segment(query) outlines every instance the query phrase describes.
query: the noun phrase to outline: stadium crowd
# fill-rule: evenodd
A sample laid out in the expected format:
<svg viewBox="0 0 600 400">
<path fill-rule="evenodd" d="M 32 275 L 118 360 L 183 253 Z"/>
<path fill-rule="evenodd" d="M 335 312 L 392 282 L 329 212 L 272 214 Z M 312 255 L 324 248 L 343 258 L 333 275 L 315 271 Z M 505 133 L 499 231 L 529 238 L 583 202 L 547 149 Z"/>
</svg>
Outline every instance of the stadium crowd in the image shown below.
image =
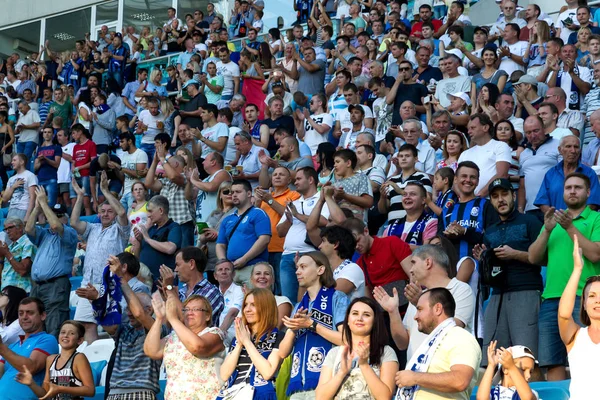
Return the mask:
<svg viewBox="0 0 600 400">
<path fill-rule="evenodd" d="M 87 36 L 63 54 L 52 51 L 49 41 L 27 58 L 15 53 L 1 64 L 0 124 L 2 200 L 0 323 L 0 391 L 2 399 L 77 399 L 94 396 L 102 372 L 108 400 L 154 399 L 161 390 L 161 367 L 166 372 L 165 399 L 470 399 L 539 399 L 529 382 L 570 380 L 571 399 L 595 398 L 593 364 L 600 356 L 600 35 L 600 11 L 570 0 L 553 20 L 534 3 L 523 8 L 512 0 L 498 2 L 499 16 L 492 26 L 474 26 L 464 1 L 419 0 L 414 2 L 361 0 L 294 1 L 299 20 L 286 32 L 263 26 L 264 0 L 237 0 L 229 19 L 216 13 L 212 4 L 181 19 L 169 8 L 163 25 L 101 30 L 96 41 Z M 98 371 L 77 348 L 111 337 L 115 349 Z M 144 61 L 175 54 L 173 65 L 146 69 Z"/>
</svg>

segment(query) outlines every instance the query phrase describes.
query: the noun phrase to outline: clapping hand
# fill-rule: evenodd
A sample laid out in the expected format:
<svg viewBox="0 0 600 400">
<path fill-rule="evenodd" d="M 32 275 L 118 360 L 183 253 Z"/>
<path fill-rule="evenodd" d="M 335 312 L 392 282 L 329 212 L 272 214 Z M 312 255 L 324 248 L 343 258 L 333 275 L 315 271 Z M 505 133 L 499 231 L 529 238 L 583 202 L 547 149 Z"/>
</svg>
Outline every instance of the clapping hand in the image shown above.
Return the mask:
<svg viewBox="0 0 600 400">
<path fill-rule="evenodd" d="M 488 367 L 489 368 L 491 368 L 495 370 L 497 365 L 498 365 L 498 358 L 496 352 L 497 341 L 496 340 L 492 340 L 489 344 L 487 349 Z"/>
<path fill-rule="evenodd" d="M 72 183 L 71 181 L 72 187 L 78 198 L 80 197 L 83 198 L 85 194 L 84 190 L 78 185 L 75 178 L 72 178 Z"/>
<path fill-rule="evenodd" d="M 301 329 L 305 329 L 309 328 L 312 324 L 312 318 L 308 315 L 308 311 L 300 307 L 294 316 L 290 317 L 284 316 L 283 319 L 284 326 L 293 331 L 297 331 Z"/>
<path fill-rule="evenodd" d="M 396 288 L 393 288 L 393 295 L 391 298 L 389 295 L 382 287 L 377 286 L 373 290 L 373 297 L 386 312 L 391 313 L 399 309 L 399 296 Z"/>
<path fill-rule="evenodd" d="M 106 171 L 102 171 L 101 173 L 100 188 L 104 194 L 106 194 L 110 192 L 108 180 Z"/>
<path fill-rule="evenodd" d="M 48 204 L 48 200 L 46 192 L 43 186 L 37 186 L 35 190 L 36 196 L 36 202 L 38 202 L 38 204 Z"/>
<path fill-rule="evenodd" d="M 480 260 L 482 253 L 488 248 L 484 245 L 486 244 L 476 244 L 473 248 L 472 255 L 473 253 L 473 258 L 478 261 Z"/>
<path fill-rule="evenodd" d="M 159 291 L 156 291 L 152 296 L 152 304 L 154 311 L 156 319 L 156 320 L 160 321 L 164 321 L 166 318 L 166 310 L 165 303 Z"/>
<path fill-rule="evenodd" d="M 76 295 L 82 298 L 84 298 L 91 301 L 98 299 L 99 295 L 99 294 L 96 288 L 90 283 L 89 284 L 88 282 L 87 287 L 81 287 L 75 290 L 76 294 Z"/>
<path fill-rule="evenodd" d="M 251 339 L 251 336 L 247 326 L 242 322 L 241 318 L 236 318 L 235 321 L 235 333 L 237 341 L 237 342 L 245 347 Z"/>
<path fill-rule="evenodd" d="M 26 365 L 23 365 L 23 372 L 18 372 L 15 378 L 17 382 L 22 384 L 28 386 L 32 385 L 33 381 L 33 377 Z"/>
<path fill-rule="evenodd" d="M 408 284 L 407 284 L 404 290 L 404 294 L 408 301 L 415 306 L 417 305 L 418 300 L 422 293 L 422 290 L 420 286 L 417 281 L 415 281 Z"/>
</svg>

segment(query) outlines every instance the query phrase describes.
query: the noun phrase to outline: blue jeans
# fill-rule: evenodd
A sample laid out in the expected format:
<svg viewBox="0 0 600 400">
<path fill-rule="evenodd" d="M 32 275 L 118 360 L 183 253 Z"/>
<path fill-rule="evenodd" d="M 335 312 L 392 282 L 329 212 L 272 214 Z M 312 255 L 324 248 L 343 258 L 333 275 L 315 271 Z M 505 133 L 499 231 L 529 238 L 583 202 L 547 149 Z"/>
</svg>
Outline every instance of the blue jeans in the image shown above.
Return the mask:
<svg viewBox="0 0 600 400">
<path fill-rule="evenodd" d="M 124 194 L 121 199 L 120 201 L 122 205 L 128 213 L 132 205 L 133 201 L 134 200 L 131 192 L 127 192 L 129 193 Z"/>
<path fill-rule="evenodd" d="M 56 179 L 49 179 L 51 180 L 40 181 L 38 186 L 42 186 L 45 190 L 47 194 L 48 201 L 48 205 L 52 208 L 56 203 L 58 194 L 58 184 Z"/>
<path fill-rule="evenodd" d="M 538 358 L 540 367 L 546 367 L 566 365 L 567 359 L 567 354 L 566 349 L 560 337 L 558 326 L 558 309 L 560 298 L 553 298 L 542 301 L 540 308 L 538 330 L 539 328 Z M 581 297 L 577 295 L 572 315 L 575 322 L 581 325 L 579 314 L 581 305 Z"/>
<path fill-rule="evenodd" d="M 281 252 L 269 252 L 269 264 L 273 267 L 274 273 L 274 285 L 273 292 L 276 296 L 281 294 L 280 279 L 280 266 L 282 254 Z"/>
<path fill-rule="evenodd" d="M 148 165 L 149 167 L 152 163 L 154 157 L 155 151 L 155 145 L 153 144 L 145 144 L 143 142 L 139 148 L 143 151 L 148 155 Z"/>
<path fill-rule="evenodd" d="M 295 257 L 295 253 L 280 256 L 281 260 L 279 267 L 279 271 L 280 275 L 279 278 L 281 289 L 281 294 L 287 297 L 294 303 L 296 303 L 298 295 L 298 290 L 299 286 L 296 275 L 296 266 L 294 261 Z"/>
<path fill-rule="evenodd" d="M 79 178 L 75 178 L 77 183 L 84 191 L 84 196 L 87 197 L 91 197 L 90 181 L 90 177 L 88 176 L 84 176 Z M 77 197 L 76 193 L 73 189 L 73 188 L 71 184 L 70 191 L 70 198 L 72 199 Z"/>
<path fill-rule="evenodd" d="M 26 166 L 29 171 L 33 172 L 33 154 L 37 146 L 38 145 L 34 142 L 20 142 L 20 140 L 17 144 L 17 153 L 21 153 L 26 155 L 27 157 L 28 162 L 27 162 Z"/>
</svg>

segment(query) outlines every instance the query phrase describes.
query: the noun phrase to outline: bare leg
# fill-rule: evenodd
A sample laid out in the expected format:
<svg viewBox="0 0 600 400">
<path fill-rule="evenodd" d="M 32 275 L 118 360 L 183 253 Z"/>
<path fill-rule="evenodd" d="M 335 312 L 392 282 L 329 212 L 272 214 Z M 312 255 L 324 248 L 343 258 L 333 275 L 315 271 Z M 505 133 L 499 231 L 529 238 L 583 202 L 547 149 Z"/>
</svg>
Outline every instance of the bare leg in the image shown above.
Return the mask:
<svg viewBox="0 0 600 400">
<path fill-rule="evenodd" d="M 547 371 L 547 381 L 556 381 L 563 380 L 567 379 L 566 369 L 565 366 L 555 366 L 553 367 L 549 367 Z"/>
<path fill-rule="evenodd" d="M 83 324 L 85 328 L 85 333 L 84 338 L 88 345 L 89 345 L 95 341 L 98 340 L 98 329 L 96 324 L 94 323 L 88 323 L 84 322 Z"/>
<path fill-rule="evenodd" d="M 84 203 L 85 212 L 86 216 L 91 216 L 92 214 L 92 210 L 90 197 L 86 196 L 84 198 L 83 204 Z"/>
</svg>

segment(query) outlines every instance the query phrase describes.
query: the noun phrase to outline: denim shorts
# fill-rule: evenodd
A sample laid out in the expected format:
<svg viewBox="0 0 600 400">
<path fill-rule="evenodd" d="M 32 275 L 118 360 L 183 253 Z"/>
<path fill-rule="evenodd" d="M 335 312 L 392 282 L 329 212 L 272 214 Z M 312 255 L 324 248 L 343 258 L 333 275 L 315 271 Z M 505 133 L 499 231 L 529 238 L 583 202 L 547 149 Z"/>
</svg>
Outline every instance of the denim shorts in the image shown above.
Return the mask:
<svg viewBox="0 0 600 400">
<path fill-rule="evenodd" d="M 91 197 L 90 180 L 89 176 L 83 176 L 79 178 L 75 178 L 75 179 L 78 184 L 84 191 L 85 198 L 86 197 Z M 70 198 L 76 198 L 77 196 L 71 185 L 70 190 Z"/>
<path fill-rule="evenodd" d="M 566 348 L 560 337 L 558 326 L 558 310 L 560 298 L 554 298 L 542 301 L 539 313 L 539 327 L 538 359 L 540 367 L 563 366 L 567 364 L 567 355 Z M 580 312 L 581 298 L 577 296 L 572 315 L 576 323 L 581 324 L 579 314 Z"/>
</svg>

